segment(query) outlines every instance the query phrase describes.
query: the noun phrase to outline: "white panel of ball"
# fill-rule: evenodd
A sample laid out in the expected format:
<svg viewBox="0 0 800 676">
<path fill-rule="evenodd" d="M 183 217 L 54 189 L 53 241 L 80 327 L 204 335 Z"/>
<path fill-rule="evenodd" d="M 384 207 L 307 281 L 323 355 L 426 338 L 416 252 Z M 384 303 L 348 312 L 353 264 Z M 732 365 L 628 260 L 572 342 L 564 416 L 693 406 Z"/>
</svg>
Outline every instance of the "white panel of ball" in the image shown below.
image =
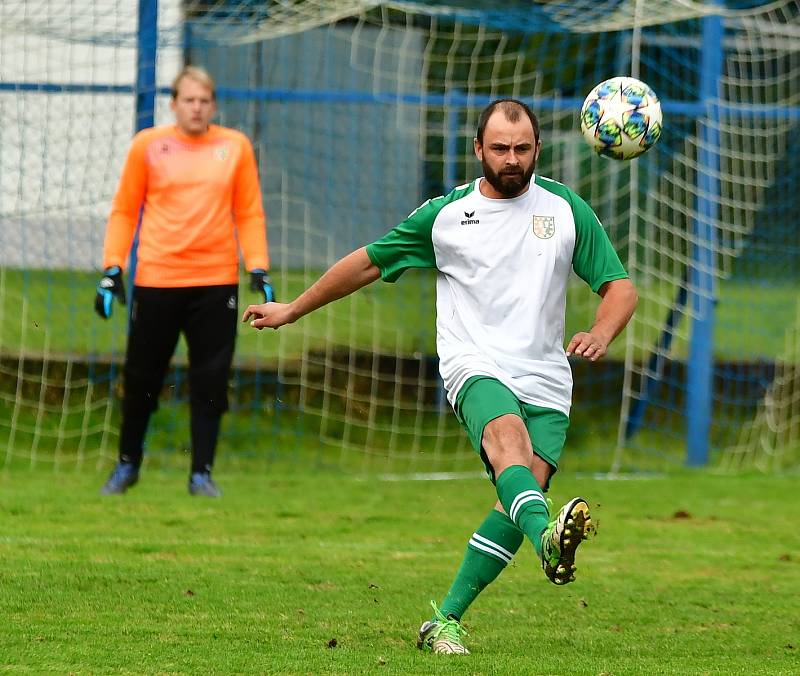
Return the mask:
<svg viewBox="0 0 800 676">
<path fill-rule="evenodd" d="M 634 78 L 621 76 L 603 81 L 593 88 L 582 105 L 580 116 L 581 130 L 587 142 L 601 156 L 619 160 L 629 160 L 639 156 L 653 146 L 662 134 L 662 114 L 660 102 L 654 91 L 646 84 Z"/>
</svg>

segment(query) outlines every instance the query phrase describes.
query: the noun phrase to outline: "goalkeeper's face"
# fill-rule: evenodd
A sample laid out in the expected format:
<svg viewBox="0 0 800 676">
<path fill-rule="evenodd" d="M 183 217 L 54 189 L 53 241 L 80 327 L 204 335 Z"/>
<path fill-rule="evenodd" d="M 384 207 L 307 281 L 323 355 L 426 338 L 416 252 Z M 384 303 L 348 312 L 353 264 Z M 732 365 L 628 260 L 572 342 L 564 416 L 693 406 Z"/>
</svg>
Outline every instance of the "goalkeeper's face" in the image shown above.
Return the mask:
<svg viewBox="0 0 800 676">
<path fill-rule="evenodd" d="M 182 132 L 191 136 L 196 136 L 206 132 L 216 111 L 216 107 L 213 92 L 205 85 L 188 77 L 184 77 L 178 84 L 177 95 L 171 102 L 171 106 L 177 125 Z"/>
<path fill-rule="evenodd" d="M 490 117 L 485 128 L 482 144 L 475 139 L 475 152 L 482 165 L 485 178 L 492 190 L 487 196 L 497 198 L 513 198 L 526 191 L 533 174 L 541 147 L 535 136 L 531 122 L 526 115 L 520 115 L 516 121 L 509 121 L 502 110 L 497 110 Z"/>
</svg>

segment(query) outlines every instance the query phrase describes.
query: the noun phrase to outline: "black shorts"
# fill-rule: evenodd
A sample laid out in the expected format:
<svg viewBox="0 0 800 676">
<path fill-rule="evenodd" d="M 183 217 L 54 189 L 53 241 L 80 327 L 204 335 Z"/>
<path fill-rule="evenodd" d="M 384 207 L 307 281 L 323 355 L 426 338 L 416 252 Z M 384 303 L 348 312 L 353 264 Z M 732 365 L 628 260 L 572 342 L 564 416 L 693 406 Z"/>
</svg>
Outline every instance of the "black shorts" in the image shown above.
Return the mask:
<svg viewBox="0 0 800 676">
<path fill-rule="evenodd" d="M 134 290 L 125 366 L 125 400 L 135 408 L 145 407 L 155 411 L 158 397 L 180 334 L 184 334 L 188 348 L 190 394 L 192 406 L 214 412 L 223 412 L 228 409 L 227 390 L 238 323 L 238 285 L 218 285 L 198 287 L 160 288 L 135 286 Z"/>
</svg>

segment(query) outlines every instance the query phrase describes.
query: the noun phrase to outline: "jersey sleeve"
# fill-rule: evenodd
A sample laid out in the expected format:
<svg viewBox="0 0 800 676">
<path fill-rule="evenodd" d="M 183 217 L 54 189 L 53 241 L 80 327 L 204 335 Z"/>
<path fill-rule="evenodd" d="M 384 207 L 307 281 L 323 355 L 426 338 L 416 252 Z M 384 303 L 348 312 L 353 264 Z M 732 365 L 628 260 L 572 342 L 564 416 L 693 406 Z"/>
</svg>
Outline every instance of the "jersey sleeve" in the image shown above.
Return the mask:
<svg viewBox="0 0 800 676">
<path fill-rule="evenodd" d="M 270 266 L 266 233 L 266 220 L 264 212 L 255 156 L 251 143 L 246 137 L 240 137 L 241 151 L 239 164 L 235 179 L 233 199 L 233 211 L 239 243 L 247 270 L 260 269 L 269 270 Z"/>
<path fill-rule="evenodd" d="M 145 133 L 136 134 L 132 142 L 123 167 L 117 191 L 113 199 L 105 236 L 103 254 L 103 267 L 117 266 L 124 267 L 131 248 L 139 218 L 140 211 L 147 188 L 147 160 L 146 155 L 149 136 Z"/>
<path fill-rule="evenodd" d="M 383 237 L 367 246 L 366 250 L 371 262 L 380 269 L 382 280 L 394 283 L 408 268 L 436 268 L 436 263 L 432 240 L 432 230 L 434 221 L 442 206 L 430 200 L 424 203 Z"/>
<path fill-rule="evenodd" d="M 576 231 L 576 239 L 572 262 L 575 273 L 589 285 L 596 294 L 604 283 L 615 280 L 629 278 L 608 236 L 594 212 L 584 200 L 574 194 L 572 205 Z"/>
</svg>

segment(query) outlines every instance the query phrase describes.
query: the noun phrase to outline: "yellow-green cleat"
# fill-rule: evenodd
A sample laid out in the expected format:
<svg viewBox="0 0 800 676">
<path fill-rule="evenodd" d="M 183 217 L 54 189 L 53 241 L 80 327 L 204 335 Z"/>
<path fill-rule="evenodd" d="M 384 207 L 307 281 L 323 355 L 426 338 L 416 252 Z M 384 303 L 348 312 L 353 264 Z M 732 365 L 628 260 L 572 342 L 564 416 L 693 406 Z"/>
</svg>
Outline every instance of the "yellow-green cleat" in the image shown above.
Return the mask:
<svg viewBox="0 0 800 676">
<path fill-rule="evenodd" d="M 417 647 L 423 650 L 428 650 L 437 654 L 470 654 L 461 637 L 468 634 L 458 620 L 444 616 L 433 601 L 430 601 L 434 611 L 434 619 L 424 622 L 420 628 L 417 641 Z"/>
<path fill-rule="evenodd" d="M 542 552 L 541 562 L 543 570 L 550 581 L 558 585 L 567 584 L 575 580 L 575 552 L 582 541 L 588 539 L 595 529 L 590 517 L 588 503 L 583 499 L 578 497 L 573 499 L 562 507 L 557 517 L 551 521 L 541 536 Z"/>
</svg>

